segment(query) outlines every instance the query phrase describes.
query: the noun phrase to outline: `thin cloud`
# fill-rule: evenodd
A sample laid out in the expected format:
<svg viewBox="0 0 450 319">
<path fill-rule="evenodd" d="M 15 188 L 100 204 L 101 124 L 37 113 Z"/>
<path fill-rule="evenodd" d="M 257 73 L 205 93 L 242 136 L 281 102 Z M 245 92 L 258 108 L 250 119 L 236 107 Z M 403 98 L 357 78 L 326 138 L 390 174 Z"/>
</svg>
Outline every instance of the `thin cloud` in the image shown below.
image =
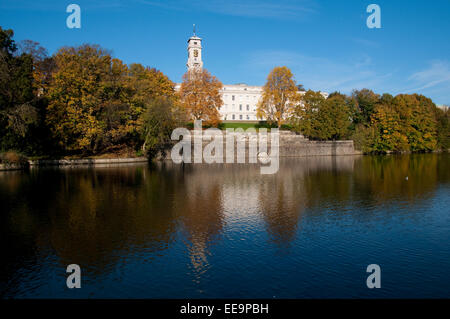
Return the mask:
<svg viewBox="0 0 450 319">
<path fill-rule="evenodd" d="M 0 3 L 0 9 L 7 10 L 41 11 L 45 12 L 50 11 L 57 11 L 61 12 L 62 8 L 64 10 L 69 4 L 74 3 L 79 4 L 82 10 L 86 9 L 93 10 L 102 10 L 108 8 L 117 8 L 125 6 L 126 2 L 119 0 L 108 0 L 110 1 L 97 0 L 83 1 L 83 0 L 64 3 L 64 2 L 52 0 L 43 0 L 39 1 L 31 0 L 17 0 L 13 1 Z"/>
<path fill-rule="evenodd" d="M 247 1 L 245 2 L 237 0 L 215 0 L 202 3 L 202 6 L 209 11 L 226 15 L 243 16 L 251 17 L 272 18 L 295 18 L 307 14 L 315 13 L 316 11 L 313 7 L 312 2 L 308 1 L 287 2 L 285 1 Z"/>
<path fill-rule="evenodd" d="M 426 69 L 412 74 L 408 79 L 416 83 L 417 87 L 408 90 L 408 92 L 417 91 L 426 89 L 430 88 L 434 88 L 438 86 L 444 86 L 447 90 L 450 89 L 450 64 L 445 61 L 435 60 L 430 63 L 430 66 Z"/>
<path fill-rule="evenodd" d="M 150 0 L 138 0 L 138 2 L 144 4 L 169 10 L 196 11 L 205 11 L 224 15 L 239 16 L 259 18 L 271 18 L 282 19 L 299 18 L 317 12 L 317 5 L 314 0 L 292 1 L 259 0 L 250 0 L 244 2 L 240 0 L 212 0 L 208 1 L 190 0 L 185 0 L 179 1 L 171 0 L 162 2 Z"/>
<path fill-rule="evenodd" d="M 351 40 L 357 44 L 362 45 L 366 47 L 376 48 L 380 47 L 380 44 L 377 42 L 376 42 L 369 40 L 361 38 L 351 38 Z"/>
<path fill-rule="evenodd" d="M 376 89 L 385 81 L 391 77 L 392 73 L 382 73 L 378 72 L 372 62 L 371 57 L 365 54 L 357 57 L 350 58 L 346 61 L 336 61 L 326 58 L 308 56 L 289 51 L 264 51 L 251 54 L 247 62 L 249 66 L 252 70 L 258 70 L 263 74 L 268 73 L 274 66 L 286 65 L 292 70 L 296 77 L 297 82 L 301 83 L 307 88 L 331 92 L 338 91 L 345 93 L 349 93 L 354 89 L 358 89 L 366 87 Z"/>
</svg>

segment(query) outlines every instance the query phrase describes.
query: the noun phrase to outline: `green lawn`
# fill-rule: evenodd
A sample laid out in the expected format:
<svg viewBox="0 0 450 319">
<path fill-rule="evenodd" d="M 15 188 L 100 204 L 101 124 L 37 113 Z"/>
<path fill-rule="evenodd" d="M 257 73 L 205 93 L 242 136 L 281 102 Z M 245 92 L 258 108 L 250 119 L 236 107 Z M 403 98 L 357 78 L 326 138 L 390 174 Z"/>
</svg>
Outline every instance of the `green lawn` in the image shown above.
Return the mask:
<svg viewBox="0 0 450 319">
<path fill-rule="evenodd" d="M 220 128 L 220 129 L 224 130 L 228 128 L 234 128 L 232 129 L 241 128 L 245 130 L 249 128 L 254 128 L 257 130 L 260 128 L 267 128 L 267 129 L 276 127 L 275 125 L 271 126 L 268 124 L 264 122 L 256 123 L 244 123 L 235 122 L 231 123 L 221 123 Z M 290 126 L 286 125 L 283 124 L 280 129 L 283 130 L 290 130 L 291 128 Z"/>
<path fill-rule="evenodd" d="M 257 130 L 261 128 L 265 128 L 269 129 L 272 128 L 276 128 L 276 124 L 271 126 L 267 123 L 262 121 L 260 122 L 222 122 L 219 126 L 220 130 L 225 130 L 229 128 L 232 129 L 243 128 L 241 129 L 245 130 L 249 128 L 253 128 Z M 283 124 L 280 129 L 283 130 L 292 130 L 291 126 Z M 185 124 L 187 128 L 192 130 L 194 127 L 193 122 Z M 211 126 L 207 126 L 203 125 L 203 130 Z"/>
<path fill-rule="evenodd" d="M 260 126 L 260 124 L 256 123 L 222 123 L 220 127 L 220 128 L 224 130 L 228 128 L 232 128 L 234 129 L 238 128 L 242 128 L 245 130 L 249 128 L 253 128 L 258 129 Z"/>
</svg>

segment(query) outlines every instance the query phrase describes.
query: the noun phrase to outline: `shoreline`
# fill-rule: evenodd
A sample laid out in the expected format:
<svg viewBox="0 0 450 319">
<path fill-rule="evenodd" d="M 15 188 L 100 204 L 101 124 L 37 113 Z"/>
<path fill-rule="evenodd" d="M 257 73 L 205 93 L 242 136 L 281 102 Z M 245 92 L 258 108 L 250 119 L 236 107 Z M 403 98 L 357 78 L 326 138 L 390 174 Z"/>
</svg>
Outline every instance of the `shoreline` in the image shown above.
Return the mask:
<svg viewBox="0 0 450 319">
<path fill-rule="evenodd" d="M 0 171 L 23 170 L 32 167 L 60 166 L 94 166 L 98 165 L 119 164 L 141 163 L 148 162 L 148 159 L 145 157 L 137 157 L 135 158 L 107 158 L 95 159 L 91 158 L 71 159 L 56 159 L 34 160 L 28 160 L 26 164 L 0 164 Z"/>
<path fill-rule="evenodd" d="M 0 172 L 5 171 L 25 170 L 31 168 L 55 166 L 67 167 L 74 166 L 102 166 L 112 164 L 124 164 L 143 163 L 148 162 L 148 158 L 144 157 L 137 157 L 133 158 L 109 158 L 95 159 L 91 158 L 71 159 L 56 159 L 34 160 L 28 160 L 26 164 L 0 164 Z M 290 158 L 313 157 L 320 156 L 318 157 L 331 156 L 354 156 L 377 155 L 383 155 L 388 156 L 397 155 L 401 155 L 424 154 L 422 153 L 410 152 L 394 153 L 394 152 L 383 154 L 365 154 L 361 151 L 355 150 L 355 152 L 351 154 L 318 155 L 320 154 L 313 155 L 291 155 L 279 156 L 283 158 Z M 437 150 L 428 153 L 445 153 L 447 152 Z M 163 161 L 168 160 L 159 158 L 158 161 Z"/>
</svg>

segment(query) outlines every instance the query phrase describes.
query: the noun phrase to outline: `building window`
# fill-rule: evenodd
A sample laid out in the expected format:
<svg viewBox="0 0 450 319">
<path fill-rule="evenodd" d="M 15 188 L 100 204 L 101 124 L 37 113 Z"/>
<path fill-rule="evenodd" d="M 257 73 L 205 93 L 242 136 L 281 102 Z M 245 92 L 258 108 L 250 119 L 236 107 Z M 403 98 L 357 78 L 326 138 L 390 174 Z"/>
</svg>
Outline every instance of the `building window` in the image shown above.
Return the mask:
<svg viewBox="0 0 450 319">
<path fill-rule="evenodd" d="M 242 111 L 242 105 L 243 104 L 239 105 L 239 110 Z"/>
<path fill-rule="evenodd" d="M 240 120 L 242 120 L 242 115 L 239 116 Z"/>
<path fill-rule="evenodd" d="M 235 119 L 235 115 L 233 113 L 232 117 L 233 121 Z"/>
<path fill-rule="evenodd" d="M 235 99 L 235 96 L 233 94 L 232 96 L 232 101 L 236 100 Z"/>
<path fill-rule="evenodd" d="M 249 111 L 249 105 L 246 106 L 247 111 Z"/>
<path fill-rule="evenodd" d="M 248 121 L 250 119 L 249 116 L 249 115 L 246 116 L 247 118 Z"/>
</svg>

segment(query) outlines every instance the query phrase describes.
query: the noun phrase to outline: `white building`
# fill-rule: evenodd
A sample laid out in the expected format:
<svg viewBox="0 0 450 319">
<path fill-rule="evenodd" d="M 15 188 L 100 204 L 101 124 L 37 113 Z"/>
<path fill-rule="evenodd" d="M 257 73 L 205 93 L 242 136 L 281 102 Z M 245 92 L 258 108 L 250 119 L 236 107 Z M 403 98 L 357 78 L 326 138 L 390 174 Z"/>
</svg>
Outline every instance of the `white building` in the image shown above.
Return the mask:
<svg viewBox="0 0 450 319">
<path fill-rule="evenodd" d="M 251 86 L 244 84 L 236 84 L 234 85 L 224 85 L 221 91 L 221 93 L 223 104 L 220 110 L 221 120 L 226 121 L 255 121 L 259 120 L 256 116 L 257 105 L 261 97 L 263 89 L 261 86 Z"/>
<path fill-rule="evenodd" d="M 252 86 L 242 83 L 230 85 L 224 84 L 220 92 L 223 102 L 223 104 L 219 111 L 221 120 L 224 121 L 254 121 L 265 120 L 263 119 L 257 118 L 256 113 L 258 103 L 261 98 L 263 90 L 263 86 Z M 203 67 L 202 54 L 202 39 L 196 36 L 194 31 L 194 35 L 189 38 L 187 50 L 188 52 L 188 59 L 186 64 L 188 71 L 194 69 L 200 69 Z M 175 89 L 179 91 L 181 84 L 177 84 Z M 326 97 L 329 95 L 326 93 L 321 93 Z M 299 93 L 304 94 L 304 92 Z"/>
</svg>

